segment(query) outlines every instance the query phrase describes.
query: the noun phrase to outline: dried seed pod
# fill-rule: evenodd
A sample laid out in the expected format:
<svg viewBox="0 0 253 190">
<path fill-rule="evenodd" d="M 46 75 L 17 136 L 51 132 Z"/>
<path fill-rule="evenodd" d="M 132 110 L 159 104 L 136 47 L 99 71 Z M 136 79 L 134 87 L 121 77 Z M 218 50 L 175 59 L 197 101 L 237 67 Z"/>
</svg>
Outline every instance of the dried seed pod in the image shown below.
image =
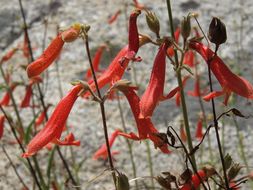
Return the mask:
<svg viewBox="0 0 253 190">
<path fill-rule="evenodd" d="M 160 24 L 158 19 L 155 13 L 150 11 L 147 11 L 146 17 L 146 21 L 148 25 L 148 26 L 152 32 L 153 32 L 158 36 L 159 36 L 160 28 Z"/>
<path fill-rule="evenodd" d="M 118 176 L 116 178 L 116 184 L 117 190 L 130 190 L 130 186 L 129 183 L 128 178 L 125 174 L 121 173 L 118 173 Z"/>
<path fill-rule="evenodd" d="M 208 37 L 210 41 L 218 46 L 223 43 L 225 43 L 227 39 L 226 28 L 225 24 L 218 18 L 217 17 L 213 17 L 213 18 L 209 26 L 209 30 Z"/>
<path fill-rule="evenodd" d="M 184 39 L 186 39 L 190 36 L 191 28 L 190 16 L 186 16 L 188 17 L 183 17 L 183 20 L 181 22 L 181 33 Z"/>
</svg>

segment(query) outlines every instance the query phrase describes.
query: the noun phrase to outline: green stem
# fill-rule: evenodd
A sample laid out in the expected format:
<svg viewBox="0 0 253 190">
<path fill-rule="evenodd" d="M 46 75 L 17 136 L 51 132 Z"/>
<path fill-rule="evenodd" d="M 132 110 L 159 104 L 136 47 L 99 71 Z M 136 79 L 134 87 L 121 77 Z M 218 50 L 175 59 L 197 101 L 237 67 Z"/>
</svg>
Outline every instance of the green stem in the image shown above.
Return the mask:
<svg viewBox="0 0 253 190">
<path fill-rule="evenodd" d="M 236 132 L 239 143 L 240 156 L 242 159 L 246 168 L 248 175 L 251 172 L 247 159 L 245 151 L 245 148 L 242 135 L 240 134 L 239 127 L 238 123 L 234 115 L 233 116 L 232 115 L 233 119 L 236 129 Z M 250 179 L 250 185 L 252 190 L 253 190 L 253 183 Z"/>
<path fill-rule="evenodd" d="M 203 125 L 206 130 L 208 126 L 207 125 L 207 119 L 205 110 L 202 98 L 201 96 L 198 96 L 198 99 L 201 111 L 203 115 Z M 212 150 L 211 141 L 210 137 L 208 134 L 207 140 L 208 142 L 209 152 L 211 163 L 213 163 L 213 158 L 214 158 Z M 195 65 L 196 81 L 197 79 L 200 85 L 200 79 L 198 71 L 198 64 Z"/>
<path fill-rule="evenodd" d="M 115 189 L 117 190 L 116 181 L 116 177 L 115 170 L 111 153 L 109 142 L 107 127 L 106 118 L 105 112 L 104 101 L 101 101 L 102 99 L 101 93 L 99 88 L 96 76 L 92 62 L 91 56 L 90 54 L 89 41 L 88 36 L 87 34 L 83 40 L 85 41 L 85 45 L 88 58 L 90 66 L 92 73 L 93 78 L 98 96 L 100 100 L 99 105 L 100 103 L 100 108 L 101 112 L 103 125 L 104 135 L 106 143 L 107 151 L 108 155 L 108 159 L 111 171 L 112 171 L 113 183 L 114 181 Z"/>
<path fill-rule="evenodd" d="M 24 133 L 24 129 L 22 121 L 18 110 L 16 102 L 13 95 L 12 91 L 11 91 L 8 83 L 3 69 L 1 64 L 0 63 L 0 68 L 2 76 L 7 87 L 8 91 L 9 94 L 12 101 L 13 107 L 18 120 L 19 126 L 20 127 L 22 131 L 22 132 L 20 133 Z M 34 160 L 36 170 L 38 173 L 43 190 L 44 189 L 46 189 L 46 187 L 45 182 L 41 173 L 40 167 L 39 166 L 35 157 L 33 155 L 33 162 Z M 19 134 L 21 135 L 23 134 Z M 21 145 L 21 142 L 20 143 Z"/>
<path fill-rule="evenodd" d="M 43 177 L 40 167 L 38 163 L 37 158 L 36 156 L 32 156 L 33 161 L 35 166 L 35 168 L 38 174 L 38 176 L 40 180 L 41 185 L 43 189 L 49 189 L 49 187 L 47 188 L 46 184 Z"/>
<path fill-rule="evenodd" d="M 25 153 L 25 150 L 22 144 L 19 139 L 15 130 L 15 126 L 13 125 L 12 121 L 8 116 L 8 115 L 1 105 L 0 104 L 0 109 L 3 113 L 8 122 L 11 129 L 12 133 L 14 136 L 19 145 L 20 149 L 21 149 L 22 153 Z M 36 174 L 36 172 L 33 167 L 29 158 L 26 158 L 27 161 L 29 166 L 30 172 L 34 179 L 37 186 L 38 186 L 39 190 L 43 190 L 39 182 L 38 178 Z"/>
<path fill-rule="evenodd" d="M 153 177 L 154 177 L 153 169 L 153 165 L 151 153 L 149 141 L 147 139 L 145 142 L 147 150 L 148 162 L 149 166 L 150 176 L 152 177 L 151 180 L 151 186 L 152 188 L 150 189 L 154 190 L 155 188 L 154 181 Z"/>
<path fill-rule="evenodd" d="M 180 65 L 179 63 L 177 51 L 175 51 L 175 58 L 177 73 L 177 79 L 179 87 L 180 87 L 181 103 L 183 114 L 184 121 L 187 138 L 187 141 L 190 152 L 193 150 L 193 146 L 192 141 L 189 124 L 188 117 L 187 109 L 185 99 L 183 84 L 182 85 L 181 69 L 177 67 L 181 66 Z M 167 6 L 169 18 L 170 23 L 171 33 L 172 36 L 175 40 L 174 31 L 173 20 L 171 6 L 170 0 L 167 0 Z M 190 156 L 191 157 L 194 167 L 197 168 L 197 166 L 194 154 Z M 181 60 L 183 60 L 182 58 Z"/>
<path fill-rule="evenodd" d="M 218 129 L 219 129 L 218 125 L 218 121 L 217 120 L 215 106 L 214 100 L 212 97 L 211 102 L 213 113 L 213 119 L 215 130 L 216 136 L 218 147 L 220 157 L 222 165 L 224 176 L 224 177 L 226 188 L 228 190 L 230 189 L 229 184 L 229 183 L 226 171 L 225 162 L 222 150 L 220 138 Z M 210 61 L 208 61 L 208 75 L 209 79 L 210 93 L 214 92 L 213 91 L 211 75 L 210 65 Z M 216 56 L 217 48 L 216 46 L 215 56 Z"/>
</svg>

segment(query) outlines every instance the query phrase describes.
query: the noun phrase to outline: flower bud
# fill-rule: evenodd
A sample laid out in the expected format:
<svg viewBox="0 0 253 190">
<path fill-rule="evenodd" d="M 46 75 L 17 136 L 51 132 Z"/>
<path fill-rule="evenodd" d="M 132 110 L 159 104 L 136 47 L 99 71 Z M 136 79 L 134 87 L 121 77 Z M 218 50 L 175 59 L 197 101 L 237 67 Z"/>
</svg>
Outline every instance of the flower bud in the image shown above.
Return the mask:
<svg viewBox="0 0 253 190">
<path fill-rule="evenodd" d="M 171 181 L 166 178 L 159 175 L 159 176 L 156 177 L 156 179 L 160 186 L 161 186 L 167 189 L 171 189 Z"/>
<path fill-rule="evenodd" d="M 130 186 L 129 183 L 128 178 L 125 174 L 121 173 L 119 173 L 116 179 L 116 184 L 117 190 L 130 190 Z"/>
<path fill-rule="evenodd" d="M 158 19 L 155 13 L 150 11 L 147 11 L 146 17 L 146 21 L 148 25 L 148 26 L 152 32 L 153 32 L 158 36 L 159 36 L 160 26 L 159 20 Z"/>
<path fill-rule="evenodd" d="M 227 39 L 226 28 L 225 24 L 218 18 L 217 17 L 213 17 L 213 18 L 209 26 L 209 30 L 208 37 L 210 41 L 218 46 L 223 43 L 225 43 Z"/>
<path fill-rule="evenodd" d="M 191 25 L 190 18 L 192 17 L 188 16 L 186 18 L 185 16 L 181 22 L 181 33 L 184 39 L 187 39 L 190 35 L 191 29 Z"/>
</svg>

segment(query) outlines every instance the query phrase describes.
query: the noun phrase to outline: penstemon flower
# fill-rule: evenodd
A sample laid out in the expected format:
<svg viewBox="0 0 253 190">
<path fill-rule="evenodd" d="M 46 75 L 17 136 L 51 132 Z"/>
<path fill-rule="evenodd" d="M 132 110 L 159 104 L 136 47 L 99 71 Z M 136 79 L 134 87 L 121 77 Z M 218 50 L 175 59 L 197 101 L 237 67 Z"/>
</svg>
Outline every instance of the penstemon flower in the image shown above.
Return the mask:
<svg viewBox="0 0 253 190">
<path fill-rule="evenodd" d="M 121 14 L 121 10 L 119 10 L 111 16 L 108 20 L 108 22 L 107 20 L 108 24 L 111 24 L 115 22 L 120 14 Z"/>
<path fill-rule="evenodd" d="M 35 77 L 35 76 L 39 75 L 52 64 L 52 62 L 56 60 L 60 53 L 63 46 L 65 42 L 71 42 L 78 38 L 81 30 L 82 25 L 80 24 L 75 24 L 67 30 L 59 34 L 58 35 L 50 44 L 40 57 L 33 62 L 27 66 L 27 74 L 29 78 Z"/>
<path fill-rule="evenodd" d="M 4 115 L 0 115 L 0 140 L 2 138 L 4 130 L 4 124 L 5 116 Z"/>
<path fill-rule="evenodd" d="M 97 50 L 92 61 L 94 70 L 96 72 L 100 72 L 99 67 L 100 62 L 102 55 L 104 51 L 107 46 L 104 44 L 102 44 Z M 85 79 L 88 79 L 92 77 L 92 74 L 91 69 L 88 69 L 86 73 Z"/>
<path fill-rule="evenodd" d="M 3 97 L 0 101 L 0 105 L 3 106 L 8 106 L 10 101 L 10 97 L 11 99 L 10 94 L 7 90 Z M 17 86 L 18 84 L 19 83 L 15 83 L 15 82 L 11 84 L 10 87 L 10 91 L 13 92 Z"/>
<path fill-rule="evenodd" d="M 20 106 L 21 108 L 25 108 L 30 106 L 30 102 L 32 95 L 32 86 L 37 83 L 42 82 L 42 79 L 39 77 L 35 77 L 31 79 L 30 80 L 30 81 L 28 85 L 26 87 L 26 92 L 24 97 L 22 101 L 21 102 Z"/>
<path fill-rule="evenodd" d="M 140 101 L 140 113 L 139 118 L 144 118 L 151 117 L 155 108 L 159 101 L 163 99 L 164 98 L 163 94 L 164 88 L 165 79 L 166 59 L 166 51 L 168 47 L 169 43 L 170 42 L 165 41 L 161 46 L 156 56 L 151 74 L 150 80 L 148 86 L 145 91 Z"/>
<path fill-rule="evenodd" d="M 139 103 L 140 103 L 140 99 L 136 93 L 135 94 L 136 87 L 129 86 L 129 82 L 122 85 L 117 85 L 126 81 L 120 81 L 113 86 L 112 89 L 117 89 L 121 91 L 126 97 L 129 103 L 135 119 L 138 131 L 138 135 L 132 132 L 128 134 L 121 132 L 119 132 L 119 136 L 120 135 L 133 140 L 139 140 L 150 139 L 154 144 L 155 148 L 159 148 L 164 153 L 170 153 L 167 146 L 157 135 L 159 133 L 157 129 L 154 126 L 150 118 L 146 118 L 140 119 L 139 116 L 140 112 L 140 108 Z"/>
<path fill-rule="evenodd" d="M 65 123 L 72 108 L 79 94 L 82 90 L 86 90 L 88 89 L 84 88 L 82 84 L 78 84 L 71 89 L 65 97 L 61 99 L 61 100 L 56 107 L 48 121 L 45 126 L 30 142 L 27 146 L 27 151 L 21 156 L 24 157 L 28 157 L 33 155 L 49 143 L 54 143 L 60 145 L 75 145 L 79 146 L 80 142 L 76 141 L 75 142 L 73 137 L 63 140 L 65 141 L 60 141 L 60 139 Z M 74 141 L 69 141 L 72 140 Z"/>
<path fill-rule="evenodd" d="M 135 56 L 139 48 L 139 37 L 138 30 L 136 22 L 137 22 L 137 18 L 140 13 L 140 11 L 136 10 L 131 14 L 129 21 L 129 44 L 124 47 L 123 47 L 113 60 L 107 69 L 103 72 L 101 76 L 99 76 L 97 80 L 99 88 L 101 88 L 108 84 L 112 84 L 121 79 L 128 65 L 130 60 L 139 61 L 140 59 L 139 57 L 135 58 Z M 93 80 L 89 82 L 89 83 L 91 90 L 94 91 L 97 89 Z M 84 98 L 87 98 L 90 94 L 91 93 L 86 93 L 85 95 L 84 93 Z"/>
<path fill-rule="evenodd" d="M 203 137 L 203 130 L 202 132 L 203 127 L 202 123 L 203 121 L 201 120 L 203 120 L 200 116 L 197 123 L 197 126 L 195 136 L 198 140 L 201 140 Z"/>
<path fill-rule="evenodd" d="M 204 97 L 204 98 L 207 102 L 213 98 L 223 95 L 225 95 L 224 104 L 227 105 L 228 99 L 231 93 L 233 92 L 241 96 L 249 99 L 253 99 L 253 86 L 245 79 L 233 73 L 225 64 L 219 56 L 215 55 L 213 51 L 199 42 L 193 41 L 189 42 L 189 47 L 198 52 L 203 58 L 210 67 L 211 70 L 219 82 L 223 90 L 219 91 L 215 91 Z"/>
<path fill-rule="evenodd" d="M 97 159 L 101 158 L 105 160 L 108 158 L 108 154 L 106 145 L 105 143 L 94 153 L 93 158 L 93 159 L 97 160 Z M 111 135 L 109 139 L 109 144 L 111 148 L 116 138 L 117 137 L 118 137 L 120 130 L 115 130 Z M 112 151 L 111 154 L 114 155 L 119 154 L 119 152 L 117 151 Z"/>
</svg>

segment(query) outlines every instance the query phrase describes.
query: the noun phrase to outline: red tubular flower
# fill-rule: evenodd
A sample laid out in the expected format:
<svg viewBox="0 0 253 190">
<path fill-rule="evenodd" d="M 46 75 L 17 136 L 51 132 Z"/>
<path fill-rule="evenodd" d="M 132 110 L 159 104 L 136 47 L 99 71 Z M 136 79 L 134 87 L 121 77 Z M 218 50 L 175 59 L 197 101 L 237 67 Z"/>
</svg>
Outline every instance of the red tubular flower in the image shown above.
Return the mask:
<svg viewBox="0 0 253 190">
<path fill-rule="evenodd" d="M 36 83 L 42 82 L 42 79 L 39 77 L 35 77 L 31 79 L 30 80 L 29 85 L 26 86 L 26 93 L 23 100 L 22 101 L 20 105 L 21 108 L 29 107 L 30 105 L 30 100 L 32 96 L 32 86 Z"/>
<path fill-rule="evenodd" d="M 29 84 L 26 88 L 26 93 L 23 100 L 22 101 L 20 105 L 21 108 L 29 107 L 30 105 L 30 101 L 32 94 L 32 86 L 30 85 Z"/>
<path fill-rule="evenodd" d="M 61 145 L 80 145 L 77 143 L 75 143 L 71 141 L 66 140 L 62 142 L 59 140 L 61 136 L 63 129 L 64 125 L 71 110 L 73 106 L 73 105 L 78 97 L 78 95 L 83 88 L 81 84 L 77 84 L 79 85 L 74 86 L 63 99 L 59 102 L 48 121 L 45 126 L 30 142 L 27 146 L 27 152 L 22 155 L 22 157 L 28 157 L 33 155 L 49 143 L 53 143 Z"/>
<path fill-rule="evenodd" d="M 200 81 L 200 80 L 199 76 L 196 76 L 194 87 L 194 90 L 192 91 L 188 91 L 187 94 L 194 97 L 200 97 L 201 95 L 200 88 L 200 83 L 199 85 Z"/>
<path fill-rule="evenodd" d="M 142 119 L 139 118 L 140 110 L 140 105 L 139 107 L 140 100 L 138 96 L 135 92 L 136 87 L 124 87 L 126 88 L 118 89 L 123 92 L 127 99 L 129 103 L 135 119 L 139 135 L 137 135 L 131 132 L 132 133 L 127 134 L 120 132 L 119 135 L 120 135 L 133 140 L 138 140 L 149 139 L 154 142 L 155 147 L 158 147 L 164 153 L 170 153 L 169 149 L 168 151 L 168 146 L 158 137 L 157 136 L 158 131 L 154 126 L 150 118 L 146 118 Z"/>
<path fill-rule="evenodd" d="M 203 127 L 202 122 L 202 118 L 199 118 L 197 124 L 196 132 L 195 137 L 199 140 L 201 140 L 203 137 L 203 130 L 202 132 Z"/>
<path fill-rule="evenodd" d="M 35 128 L 36 128 L 40 125 L 42 124 L 45 119 L 46 113 L 49 107 L 50 106 L 46 107 L 46 110 L 41 112 L 41 113 L 35 121 Z"/>
<path fill-rule="evenodd" d="M 0 140 L 2 138 L 4 130 L 4 123 L 5 117 L 6 116 L 2 115 L 0 117 Z"/>
<path fill-rule="evenodd" d="M 130 60 L 140 60 L 139 58 L 135 58 L 135 56 L 139 48 L 139 38 L 137 24 L 136 25 L 138 15 L 140 14 L 140 11 L 135 11 L 131 14 L 129 22 L 129 45 L 128 45 L 121 49 L 119 53 L 117 55 L 113 60 L 109 66 L 104 72 L 97 80 L 99 88 L 101 88 L 108 84 L 112 84 L 117 81 L 121 79 L 127 67 Z M 96 91 L 96 87 L 94 81 L 92 80 L 89 84 L 92 91 Z M 91 93 L 86 93 L 85 95 L 84 93 L 84 98 L 87 98 L 90 94 Z"/>
<path fill-rule="evenodd" d="M 19 48 L 14 48 L 12 49 L 5 54 L 2 58 L 0 62 L 1 65 L 2 63 L 7 61 L 11 59 L 18 49 Z"/>
<path fill-rule="evenodd" d="M 48 68 L 52 63 L 59 55 L 64 44 L 64 42 L 70 42 L 76 39 L 79 35 L 79 33 L 81 29 L 81 25 L 79 24 L 75 24 L 69 29 L 59 34 L 50 44 L 40 57 L 36 60 L 27 66 L 27 73 L 29 78 L 31 78 L 41 74 L 44 70 Z"/>
<path fill-rule="evenodd" d="M 25 32 L 24 34 L 24 41 L 22 49 L 24 57 L 28 58 L 30 55 L 28 42 L 28 38 Z"/>
<path fill-rule="evenodd" d="M 214 92 L 213 92 L 206 97 L 205 100 L 209 100 L 215 97 L 226 94 L 225 95 L 225 99 L 224 103 L 226 106 L 229 95 L 233 92 L 243 97 L 251 99 L 253 98 L 253 87 L 247 80 L 242 77 L 238 76 L 232 72 L 230 70 L 218 56 L 214 56 L 214 52 L 210 49 L 199 42 L 192 41 L 189 45 L 189 47 L 197 51 L 210 66 L 210 68 L 213 73 L 219 82 L 222 88 L 222 91 Z"/>
<path fill-rule="evenodd" d="M 185 130 L 183 126 L 180 126 L 180 137 L 183 142 L 186 142 L 187 140 L 187 136 Z"/>
<path fill-rule="evenodd" d="M 196 189 L 200 186 L 201 182 L 201 181 L 197 175 L 198 174 L 194 174 L 193 176 L 192 174 L 191 180 L 187 183 L 183 185 L 184 186 L 179 189 L 181 190 L 189 190 Z M 198 173 L 202 180 L 205 181 L 207 176 L 206 177 L 206 172 L 203 170 L 199 170 Z"/>
<path fill-rule="evenodd" d="M 121 12 L 121 10 L 118 10 L 115 14 L 110 17 L 107 22 L 109 23 L 107 24 L 111 24 L 114 23 L 117 19 Z"/>
<path fill-rule="evenodd" d="M 177 44 L 179 42 L 180 32 L 180 28 L 177 28 L 175 32 L 174 31 L 175 41 Z M 167 50 L 167 55 L 171 57 L 173 57 L 175 53 L 174 51 L 174 47 L 172 46 L 173 47 L 169 47 Z"/>
<path fill-rule="evenodd" d="M 145 5 L 141 4 L 136 0 L 133 0 L 134 6 L 138 9 L 142 10 L 146 8 Z"/>
<path fill-rule="evenodd" d="M 180 89 L 178 86 L 176 96 L 175 102 L 176 100 L 176 106 L 178 106 L 179 107 L 181 103 L 181 96 Z M 189 76 L 185 76 L 182 81 L 182 86 L 184 87 L 185 86 L 187 81 L 190 77 Z"/>
<path fill-rule="evenodd" d="M 148 86 L 145 91 L 140 101 L 140 113 L 139 117 L 142 118 L 146 118 L 151 117 L 156 106 L 161 99 L 163 99 L 164 84 L 165 80 L 166 59 L 166 51 L 168 46 L 168 42 L 164 42 L 160 48 L 158 53 L 156 56 L 151 74 L 150 80 Z"/>
<path fill-rule="evenodd" d="M 190 67 L 194 67 L 195 56 L 193 51 L 191 50 L 190 50 L 186 52 L 184 58 L 183 63 L 189 66 Z"/>
<path fill-rule="evenodd" d="M 5 95 L 3 97 L 0 101 L 0 105 L 3 106 L 8 106 L 10 101 L 10 95 L 8 91 L 6 91 Z M 13 92 L 17 86 L 17 83 L 12 83 L 10 87 L 10 91 Z"/>
<path fill-rule="evenodd" d="M 105 142 L 94 154 L 93 157 L 94 160 L 96 160 L 100 158 L 104 159 L 105 161 L 108 157 L 108 154 L 106 144 Z M 119 134 L 120 130 L 115 130 L 111 135 L 109 139 L 109 144 L 111 148 L 116 138 Z M 116 151 L 112 151 L 112 155 L 118 154 L 120 152 Z"/>
<path fill-rule="evenodd" d="M 138 8 L 131 13 L 129 21 L 129 28 L 128 45 L 128 52 L 126 56 L 124 57 L 127 59 L 135 61 L 141 61 L 141 58 L 139 57 L 135 58 L 136 53 L 137 54 L 139 47 L 139 35 L 137 25 L 137 18 L 141 13 L 141 12 Z"/>
<path fill-rule="evenodd" d="M 104 44 L 100 46 L 97 50 L 92 61 L 93 67 L 95 72 L 99 72 L 100 70 L 99 71 L 99 66 L 102 55 L 104 51 L 107 46 Z M 88 69 L 86 73 L 86 74 L 85 78 L 88 79 L 92 76 L 92 74 L 91 69 Z"/>
</svg>

